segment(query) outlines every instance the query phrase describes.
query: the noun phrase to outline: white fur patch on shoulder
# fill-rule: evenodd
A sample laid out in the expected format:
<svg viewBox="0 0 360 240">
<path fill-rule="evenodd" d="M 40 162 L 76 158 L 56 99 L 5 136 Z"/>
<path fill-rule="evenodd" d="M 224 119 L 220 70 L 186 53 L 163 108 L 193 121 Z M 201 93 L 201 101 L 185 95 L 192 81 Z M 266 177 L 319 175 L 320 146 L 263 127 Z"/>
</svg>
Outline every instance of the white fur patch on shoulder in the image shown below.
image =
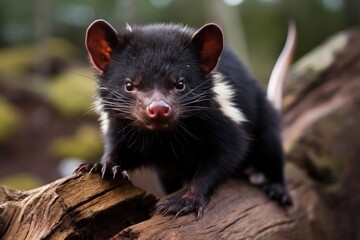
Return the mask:
<svg viewBox="0 0 360 240">
<path fill-rule="evenodd" d="M 228 117 L 233 121 L 238 124 L 242 122 L 246 122 L 247 120 L 245 116 L 239 108 L 237 108 L 235 103 L 233 99 L 235 92 L 230 84 L 221 73 L 216 73 L 212 76 L 214 83 L 214 85 L 213 90 L 216 95 L 215 98 L 216 102 L 220 105 L 220 109 L 224 115 Z"/>
<path fill-rule="evenodd" d="M 103 134 L 107 133 L 109 126 L 109 122 L 108 113 L 107 113 L 103 110 L 103 106 L 100 100 L 98 100 L 94 102 L 95 108 L 98 114 L 99 114 L 99 118 L 101 129 L 103 133 Z"/>
<path fill-rule="evenodd" d="M 130 32 L 132 32 L 132 27 L 128 24 L 130 23 L 126 23 L 125 26 L 126 26 L 126 30 Z"/>
</svg>

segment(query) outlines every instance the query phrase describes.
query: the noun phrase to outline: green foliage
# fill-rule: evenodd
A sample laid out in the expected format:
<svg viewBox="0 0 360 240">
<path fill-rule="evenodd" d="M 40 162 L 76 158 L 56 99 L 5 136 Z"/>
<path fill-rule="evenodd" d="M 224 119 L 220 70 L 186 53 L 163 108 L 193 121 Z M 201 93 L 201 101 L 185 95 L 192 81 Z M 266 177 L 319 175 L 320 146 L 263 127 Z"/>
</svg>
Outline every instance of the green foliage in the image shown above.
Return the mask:
<svg viewBox="0 0 360 240">
<path fill-rule="evenodd" d="M 21 115 L 17 109 L 16 108 L 16 107 L 11 104 L 4 99 L 0 98 L 0 143 L 5 141 L 14 133 L 18 130 L 22 123 L 22 120 Z"/>
<path fill-rule="evenodd" d="M 99 133 L 98 129 L 92 126 L 87 125 L 81 127 L 75 134 L 74 136 L 68 137 L 60 138 L 54 141 L 51 145 L 52 151 L 54 155 L 58 158 L 79 158 L 85 160 L 95 159 L 101 156 L 103 146 L 100 133 Z"/>
<path fill-rule="evenodd" d="M 5 48 L 0 50 L 0 74 L 9 77 L 18 77 L 23 75 L 33 68 L 34 68 L 37 54 L 39 50 L 36 46 L 32 44 L 33 45 L 18 45 L 11 47 Z M 46 56 L 51 59 L 60 59 L 64 61 L 68 61 L 78 55 L 79 52 L 77 48 L 75 47 L 69 42 L 63 39 L 57 38 L 50 38 L 48 43 L 44 43 L 45 45 L 47 44 L 50 51 L 47 53 L 50 55 Z"/>
<path fill-rule="evenodd" d="M 16 173 L 18 174 L 11 175 L 7 177 L 0 179 L 0 185 L 4 185 L 10 188 L 22 190 L 27 190 L 36 188 L 43 185 L 44 183 L 42 180 L 32 175 L 25 173 Z"/>
<path fill-rule="evenodd" d="M 93 75 L 90 69 L 75 69 L 70 72 L 67 72 L 56 77 L 50 82 L 45 93 L 50 102 L 63 116 L 71 118 L 80 116 L 89 111 L 91 107 L 96 86 L 96 82 L 88 77 Z"/>
<path fill-rule="evenodd" d="M 22 74 L 28 70 L 34 63 L 34 47 L 29 45 L 24 45 L 20 46 L 16 46 L 0 50 L 0 71 L 2 75 L 11 76 L 17 76 Z"/>
</svg>

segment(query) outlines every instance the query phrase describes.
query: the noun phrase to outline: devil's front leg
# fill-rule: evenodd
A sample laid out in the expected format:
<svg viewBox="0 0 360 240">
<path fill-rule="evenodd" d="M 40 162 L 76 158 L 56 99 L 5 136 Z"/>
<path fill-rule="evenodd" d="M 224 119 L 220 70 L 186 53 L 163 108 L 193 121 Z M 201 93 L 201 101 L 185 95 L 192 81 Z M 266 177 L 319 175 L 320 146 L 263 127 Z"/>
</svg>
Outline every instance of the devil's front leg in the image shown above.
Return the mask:
<svg viewBox="0 0 360 240">
<path fill-rule="evenodd" d="M 127 172 L 123 167 L 126 164 L 122 164 L 121 159 L 124 159 L 119 156 L 119 149 L 115 148 L 115 147 L 112 143 L 114 142 L 110 135 L 105 135 L 105 142 L 104 153 L 100 162 L 96 163 L 82 163 L 74 170 L 73 174 L 92 173 L 96 174 L 100 174 L 104 178 L 112 178 L 114 179 L 119 178 L 123 178 L 129 180 L 129 176 Z"/>
<path fill-rule="evenodd" d="M 176 216 L 183 215 L 188 213 L 195 212 L 197 219 L 202 217 L 204 209 L 216 187 L 227 178 L 242 167 L 248 147 L 248 142 L 244 130 L 231 122 L 213 122 L 213 124 L 218 124 L 207 128 L 204 132 L 204 137 L 201 145 L 195 145 L 193 157 L 193 162 L 196 162 L 196 166 L 193 170 L 193 175 L 188 177 L 189 183 L 181 190 L 157 206 L 157 212 L 164 214 L 162 215 L 173 214 Z M 185 161 L 190 159 L 183 159 Z"/>
<path fill-rule="evenodd" d="M 176 216 L 183 215 L 188 213 L 195 212 L 197 219 L 201 218 L 203 214 L 205 206 L 206 206 L 215 188 L 227 177 L 231 174 L 235 167 L 236 162 L 234 157 L 224 153 L 209 154 L 198 166 L 193 176 L 188 184 L 184 186 L 184 188 L 157 206 L 157 212 L 165 215 L 172 214 Z"/>
</svg>

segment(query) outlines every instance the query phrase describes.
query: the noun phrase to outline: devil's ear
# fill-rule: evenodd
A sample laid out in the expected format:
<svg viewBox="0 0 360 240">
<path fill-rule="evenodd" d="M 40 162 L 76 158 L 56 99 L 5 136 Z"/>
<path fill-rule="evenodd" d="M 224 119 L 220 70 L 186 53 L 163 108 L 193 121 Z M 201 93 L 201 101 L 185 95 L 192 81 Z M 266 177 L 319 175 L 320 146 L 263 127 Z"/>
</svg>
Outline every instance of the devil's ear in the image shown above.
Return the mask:
<svg viewBox="0 0 360 240">
<path fill-rule="evenodd" d="M 86 38 L 85 43 L 89 54 L 90 60 L 95 69 L 102 73 L 107 66 L 108 66 L 110 61 L 111 53 L 116 45 L 119 44 L 119 39 L 116 31 L 110 24 L 103 20 L 96 20 L 89 26 L 86 33 Z"/>
<path fill-rule="evenodd" d="M 206 24 L 201 28 L 193 35 L 191 39 L 191 43 L 199 50 L 198 55 L 200 62 L 200 67 L 206 75 L 210 73 L 216 66 L 218 62 L 221 53 L 223 49 L 223 35 L 222 31 L 218 25 L 214 24 Z"/>
</svg>

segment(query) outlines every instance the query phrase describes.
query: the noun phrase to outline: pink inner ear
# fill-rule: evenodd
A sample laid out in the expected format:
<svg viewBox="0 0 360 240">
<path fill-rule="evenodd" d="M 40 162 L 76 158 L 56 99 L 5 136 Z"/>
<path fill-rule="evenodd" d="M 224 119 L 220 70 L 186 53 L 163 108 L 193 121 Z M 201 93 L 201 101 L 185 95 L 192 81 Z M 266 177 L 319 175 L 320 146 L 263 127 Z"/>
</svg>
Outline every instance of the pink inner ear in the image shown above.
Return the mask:
<svg viewBox="0 0 360 240">
<path fill-rule="evenodd" d="M 201 48 L 199 56 L 200 60 L 200 67 L 206 75 L 210 73 L 216 66 L 218 62 L 221 53 L 223 49 L 223 35 L 221 29 L 217 25 L 213 24 L 208 24 L 204 26 L 193 35 L 191 42 L 197 46 L 200 46 Z"/>
<path fill-rule="evenodd" d="M 97 20 L 89 26 L 86 36 L 86 45 L 90 58 L 91 63 L 101 74 L 109 64 L 112 50 L 114 45 L 118 42 L 117 32 L 112 27 L 112 26 L 103 20 Z"/>
</svg>

